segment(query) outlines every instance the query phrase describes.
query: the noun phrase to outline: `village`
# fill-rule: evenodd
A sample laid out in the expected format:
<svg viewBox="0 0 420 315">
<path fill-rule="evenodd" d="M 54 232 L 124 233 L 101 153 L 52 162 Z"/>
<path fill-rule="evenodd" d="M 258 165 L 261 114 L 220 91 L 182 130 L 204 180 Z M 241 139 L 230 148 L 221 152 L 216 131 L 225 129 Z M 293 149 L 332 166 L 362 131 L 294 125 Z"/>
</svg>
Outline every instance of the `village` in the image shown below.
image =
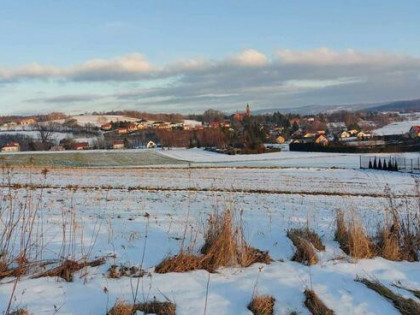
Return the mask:
<svg viewBox="0 0 420 315">
<path fill-rule="evenodd" d="M 170 148 L 175 147 L 202 147 L 216 152 L 229 154 L 264 153 L 282 150 L 339 152 L 391 152 L 420 151 L 420 122 L 417 115 L 406 116 L 395 113 L 342 112 L 304 116 L 278 113 L 253 115 L 248 103 L 244 111 L 228 115 L 219 111 L 209 110 L 200 115 L 190 117 L 178 115 L 170 121 L 139 118 L 139 113 L 128 115 L 113 115 L 103 114 L 72 116 L 58 115 L 58 119 L 37 121 L 37 117 L 22 117 L 15 120 L 4 120 L 0 128 L 0 138 L 1 152 L 6 153 L 25 151 L 106 150 Z M 404 124 L 405 128 L 386 134 L 380 133 L 380 128 L 397 123 Z"/>
</svg>

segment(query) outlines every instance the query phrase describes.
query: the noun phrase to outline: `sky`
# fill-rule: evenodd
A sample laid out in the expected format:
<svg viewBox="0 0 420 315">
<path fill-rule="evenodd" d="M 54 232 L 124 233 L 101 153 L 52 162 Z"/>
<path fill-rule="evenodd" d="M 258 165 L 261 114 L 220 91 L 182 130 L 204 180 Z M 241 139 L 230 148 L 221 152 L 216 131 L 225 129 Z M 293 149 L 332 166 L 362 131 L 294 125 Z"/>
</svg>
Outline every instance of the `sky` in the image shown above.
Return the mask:
<svg viewBox="0 0 420 315">
<path fill-rule="evenodd" d="M 18 1 L 0 0 L 0 115 L 17 114 L 33 114 L 55 111 L 65 112 L 70 114 L 127 109 L 155 112 L 199 113 L 209 108 L 232 112 L 242 109 L 248 102 L 252 109 L 293 108 L 310 105 L 336 105 L 385 102 L 395 100 L 420 98 L 420 5 L 417 0 L 354 0 L 350 1 L 330 0 L 262 0 L 258 1 L 238 0 L 213 1 L 105 0 L 22 0 Z"/>
</svg>

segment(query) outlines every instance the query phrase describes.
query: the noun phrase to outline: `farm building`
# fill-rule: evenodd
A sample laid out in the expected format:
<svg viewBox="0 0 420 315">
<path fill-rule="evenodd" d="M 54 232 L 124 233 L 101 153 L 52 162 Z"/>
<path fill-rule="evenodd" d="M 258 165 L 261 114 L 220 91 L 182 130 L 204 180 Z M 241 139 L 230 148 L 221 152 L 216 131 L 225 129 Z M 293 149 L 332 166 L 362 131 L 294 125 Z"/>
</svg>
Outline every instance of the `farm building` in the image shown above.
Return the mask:
<svg viewBox="0 0 420 315">
<path fill-rule="evenodd" d="M 19 152 L 20 150 L 20 144 L 17 142 L 11 142 L 4 146 L 1 151 L 4 152 Z"/>
</svg>

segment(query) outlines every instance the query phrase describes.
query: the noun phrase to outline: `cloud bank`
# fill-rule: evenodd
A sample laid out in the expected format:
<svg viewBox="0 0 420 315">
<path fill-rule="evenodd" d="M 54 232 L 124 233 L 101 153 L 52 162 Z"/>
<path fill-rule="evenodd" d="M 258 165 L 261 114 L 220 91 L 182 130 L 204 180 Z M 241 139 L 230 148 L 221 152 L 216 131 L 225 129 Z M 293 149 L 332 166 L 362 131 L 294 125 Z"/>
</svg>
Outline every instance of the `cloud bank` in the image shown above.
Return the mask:
<svg viewBox="0 0 420 315">
<path fill-rule="evenodd" d="M 335 51 L 324 47 L 316 49 L 303 51 L 287 50 L 277 50 L 270 57 L 254 49 L 246 50 L 234 55 L 217 60 L 203 57 L 179 60 L 163 65 L 152 64 L 142 54 L 136 53 L 109 59 L 95 59 L 69 67 L 57 67 L 49 65 L 32 64 L 15 68 L 0 68 L 0 84 L 16 84 L 33 80 L 44 81 L 76 82 L 81 85 L 92 82 L 122 86 L 120 90 L 96 98 L 93 93 L 50 95 L 44 98 L 30 98 L 29 102 L 41 102 L 60 105 L 84 102 L 90 106 L 100 107 L 103 102 L 110 104 L 115 103 L 115 109 L 121 104 L 126 107 L 144 109 L 191 111 L 198 111 L 210 107 L 215 107 L 228 110 L 242 107 L 244 103 L 251 103 L 257 108 L 267 108 L 299 106 L 314 104 L 340 104 L 420 97 L 419 87 L 420 81 L 420 58 L 411 56 L 390 54 L 385 52 L 365 53 L 350 49 L 345 51 Z M 144 82 L 152 82 L 146 89 Z"/>
</svg>

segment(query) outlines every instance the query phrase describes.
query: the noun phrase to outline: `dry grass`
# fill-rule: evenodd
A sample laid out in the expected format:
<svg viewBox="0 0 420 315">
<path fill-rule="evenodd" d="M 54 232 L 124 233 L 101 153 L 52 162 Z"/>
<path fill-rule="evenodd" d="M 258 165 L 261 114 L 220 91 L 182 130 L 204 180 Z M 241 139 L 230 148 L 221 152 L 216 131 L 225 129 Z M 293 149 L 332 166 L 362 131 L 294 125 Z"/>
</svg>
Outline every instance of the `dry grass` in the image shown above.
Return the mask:
<svg viewBox="0 0 420 315">
<path fill-rule="evenodd" d="M 318 260 L 316 253 L 315 248 L 321 250 L 325 250 L 325 246 L 323 245 L 321 240 L 319 236 L 314 232 L 306 228 L 304 229 L 293 229 L 288 231 L 287 235 L 291 240 L 296 248 L 296 251 L 292 259 L 294 261 L 300 262 L 308 265 L 317 264 Z"/>
<path fill-rule="evenodd" d="M 31 314 L 25 309 L 21 308 L 18 309 L 11 312 L 10 311 L 10 315 L 27 315 Z"/>
<path fill-rule="evenodd" d="M 306 289 L 304 292 L 306 298 L 304 304 L 305 302 L 305 305 L 308 309 L 313 315 L 333 315 L 334 313 L 333 311 L 326 306 L 313 290 Z"/>
<path fill-rule="evenodd" d="M 52 269 L 33 276 L 33 278 L 50 277 L 59 277 L 63 279 L 67 282 L 73 282 L 73 273 L 87 267 L 96 267 L 105 263 L 106 259 L 104 258 L 99 258 L 90 262 L 84 261 L 86 262 L 79 262 L 71 260 L 66 260 L 58 266 Z"/>
<path fill-rule="evenodd" d="M 367 234 L 363 226 L 356 217 L 354 213 L 349 221 L 345 220 L 343 211 L 338 211 L 336 220 L 337 228 L 335 236 L 336 241 L 340 244 L 340 248 L 347 254 L 357 259 L 371 258 L 375 256 L 375 245 L 371 239 Z"/>
<path fill-rule="evenodd" d="M 168 315 L 176 315 L 176 306 L 171 302 L 162 302 L 156 301 L 136 304 L 134 305 L 128 303 L 120 300 L 119 299 L 112 308 L 106 315 L 134 315 L 137 311 L 144 312 L 145 314 Z"/>
<path fill-rule="evenodd" d="M 395 293 L 385 286 L 378 281 L 371 281 L 367 279 L 360 279 L 356 280 L 366 285 L 370 289 L 376 292 L 391 302 L 398 311 L 403 315 L 407 315 L 420 314 L 420 304 L 412 299 L 407 299 L 400 295 Z"/>
<path fill-rule="evenodd" d="M 205 236 L 205 242 L 200 251 L 202 255 L 187 254 L 182 252 L 176 256 L 167 258 L 163 261 L 155 268 L 155 272 L 159 273 L 176 272 L 184 272 L 193 270 L 202 269 L 213 272 L 218 268 L 223 266 L 227 267 L 236 266 L 248 267 L 254 263 L 269 263 L 272 261 L 268 253 L 251 247 L 245 242 L 243 235 L 241 226 L 235 226 L 232 210 L 227 210 L 221 215 L 213 215 L 209 217 L 207 230 Z"/>
<path fill-rule="evenodd" d="M 253 300 L 251 302 L 248 306 L 248 309 L 255 315 L 270 315 L 274 314 L 274 309 L 275 299 L 271 296 L 254 296 Z"/>
<path fill-rule="evenodd" d="M 306 228 L 297 229 L 293 229 L 289 231 L 289 233 L 293 233 L 295 235 L 303 238 L 306 239 L 311 242 L 314 247 L 318 250 L 323 251 L 325 250 L 325 247 L 319 235 L 315 232 L 306 227 Z"/>
<path fill-rule="evenodd" d="M 140 311 L 145 313 L 146 314 L 167 315 L 175 315 L 176 313 L 176 307 L 173 303 L 169 302 L 164 302 L 152 301 L 154 302 L 149 302 L 137 304 L 136 305 L 135 307 L 136 311 Z"/>
<path fill-rule="evenodd" d="M 419 245 L 417 240 L 418 236 L 418 231 L 413 232 L 410 228 L 410 222 L 406 223 L 400 215 L 394 215 L 392 222 L 387 224 L 383 227 L 379 228 L 377 237 L 378 243 L 378 253 L 380 256 L 390 260 L 397 261 L 407 260 L 412 262 L 420 260 L 419 259 L 417 252 Z"/>
<path fill-rule="evenodd" d="M 186 254 L 181 252 L 180 254 L 175 256 L 164 259 L 159 265 L 155 267 L 155 272 L 163 274 L 171 272 L 185 272 L 194 270 L 203 269 L 201 261 L 202 261 L 202 257 L 196 255 Z"/>
<path fill-rule="evenodd" d="M 131 315 L 135 313 L 135 311 L 132 305 L 126 302 L 119 300 L 116 303 L 107 314 L 108 315 Z"/>
</svg>

